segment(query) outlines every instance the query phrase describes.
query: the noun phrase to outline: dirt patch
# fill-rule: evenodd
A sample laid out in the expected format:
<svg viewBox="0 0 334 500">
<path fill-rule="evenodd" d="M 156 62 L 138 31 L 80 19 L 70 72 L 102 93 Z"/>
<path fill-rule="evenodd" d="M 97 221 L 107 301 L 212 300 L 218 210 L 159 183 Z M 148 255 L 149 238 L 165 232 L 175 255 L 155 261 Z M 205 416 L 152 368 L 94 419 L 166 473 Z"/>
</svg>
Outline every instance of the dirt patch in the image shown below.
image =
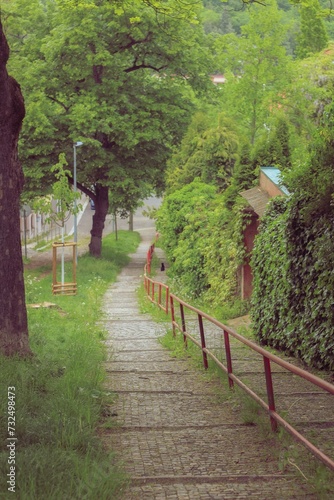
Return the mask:
<svg viewBox="0 0 334 500">
<path fill-rule="evenodd" d="M 249 328 L 251 325 L 251 320 L 250 315 L 245 315 L 240 317 L 228 320 L 228 326 L 236 330 L 238 330 L 238 328 L 243 327 Z"/>
</svg>

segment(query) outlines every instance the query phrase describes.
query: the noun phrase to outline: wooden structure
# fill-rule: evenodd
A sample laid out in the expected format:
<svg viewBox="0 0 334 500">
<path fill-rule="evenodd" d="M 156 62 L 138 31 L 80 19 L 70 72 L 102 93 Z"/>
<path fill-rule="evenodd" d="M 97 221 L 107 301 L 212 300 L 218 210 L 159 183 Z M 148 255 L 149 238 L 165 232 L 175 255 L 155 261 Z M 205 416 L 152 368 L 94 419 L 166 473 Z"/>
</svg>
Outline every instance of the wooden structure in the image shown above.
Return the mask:
<svg viewBox="0 0 334 500">
<path fill-rule="evenodd" d="M 251 254 L 253 249 L 255 236 L 258 232 L 258 228 L 260 219 L 264 214 L 268 203 L 271 198 L 278 196 L 284 196 L 289 194 L 288 190 L 282 185 L 280 177 L 280 170 L 275 167 L 262 167 L 260 171 L 259 185 L 243 192 L 239 193 L 250 205 L 246 209 L 250 214 L 250 220 L 248 225 L 244 231 L 244 243 L 247 252 L 244 264 L 241 266 L 240 273 L 241 299 L 250 299 L 252 292 L 252 282 L 253 278 L 250 264 Z"/>
<path fill-rule="evenodd" d="M 53 250 L 53 261 L 52 265 L 53 271 L 53 276 L 52 291 L 54 295 L 58 294 L 69 295 L 74 295 L 77 293 L 76 272 L 76 249 L 77 243 L 73 242 L 68 242 L 64 243 L 60 242 L 56 242 L 52 244 Z M 57 281 L 57 249 L 62 249 L 62 251 L 69 247 L 72 247 L 72 282 L 61 282 Z"/>
</svg>

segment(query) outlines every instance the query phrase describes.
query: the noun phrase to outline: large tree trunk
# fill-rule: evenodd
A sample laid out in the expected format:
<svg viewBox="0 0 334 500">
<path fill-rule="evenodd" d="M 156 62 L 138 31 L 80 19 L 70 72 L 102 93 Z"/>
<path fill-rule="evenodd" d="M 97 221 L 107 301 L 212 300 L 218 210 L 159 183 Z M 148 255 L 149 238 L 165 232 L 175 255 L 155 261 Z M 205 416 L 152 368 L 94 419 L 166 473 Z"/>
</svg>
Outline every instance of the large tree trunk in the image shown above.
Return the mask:
<svg viewBox="0 0 334 500">
<path fill-rule="evenodd" d="M 108 186 L 95 185 L 95 212 L 93 217 L 93 221 L 91 233 L 91 240 L 89 246 L 89 250 L 91 255 L 95 257 L 100 257 L 102 249 L 102 237 L 104 226 L 105 221 L 108 211 L 109 206 L 108 191 Z"/>
<path fill-rule="evenodd" d="M 28 336 L 27 315 L 25 301 L 22 254 L 20 235 L 20 195 L 23 184 L 23 174 L 17 157 L 17 146 L 20 129 L 25 113 L 24 103 L 20 88 L 16 81 L 8 75 L 6 67 L 9 55 L 9 49 L 0 21 L 0 352 L 5 355 L 11 355 L 15 354 L 24 355 L 30 354 Z"/>
</svg>

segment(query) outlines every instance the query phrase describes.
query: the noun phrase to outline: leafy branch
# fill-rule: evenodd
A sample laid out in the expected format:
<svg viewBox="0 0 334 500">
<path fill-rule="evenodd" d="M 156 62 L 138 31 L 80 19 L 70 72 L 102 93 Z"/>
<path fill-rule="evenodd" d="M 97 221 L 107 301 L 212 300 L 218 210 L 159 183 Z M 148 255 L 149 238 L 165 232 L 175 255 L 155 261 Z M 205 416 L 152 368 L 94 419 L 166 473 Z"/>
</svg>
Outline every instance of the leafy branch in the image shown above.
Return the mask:
<svg viewBox="0 0 334 500">
<path fill-rule="evenodd" d="M 48 196 L 37 199 L 34 204 L 34 210 L 47 216 L 46 222 L 54 222 L 60 227 L 64 227 L 65 224 L 69 219 L 71 215 L 75 215 L 82 209 L 81 205 L 76 203 L 77 199 L 80 198 L 80 193 L 71 189 L 69 185 L 68 178 L 71 174 L 70 171 L 64 168 L 67 164 L 64 152 L 59 155 L 59 162 L 51 168 L 51 172 L 55 174 L 56 181 L 53 185 L 52 194 Z"/>
</svg>

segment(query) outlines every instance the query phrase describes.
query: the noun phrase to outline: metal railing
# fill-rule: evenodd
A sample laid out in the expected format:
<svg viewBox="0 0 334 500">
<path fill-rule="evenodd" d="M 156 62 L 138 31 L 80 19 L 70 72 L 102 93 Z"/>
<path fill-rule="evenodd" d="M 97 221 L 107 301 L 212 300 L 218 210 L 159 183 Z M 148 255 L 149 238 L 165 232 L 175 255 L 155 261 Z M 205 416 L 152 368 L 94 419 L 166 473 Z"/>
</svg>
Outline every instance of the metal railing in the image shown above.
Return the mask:
<svg viewBox="0 0 334 500">
<path fill-rule="evenodd" d="M 144 272 L 144 285 L 146 292 L 147 296 L 151 302 L 155 304 L 167 314 L 168 314 L 169 310 L 169 287 L 163 283 L 155 281 L 147 276 Z"/>
<path fill-rule="evenodd" d="M 145 274 L 144 283 L 148 298 L 167 313 L 170 309 L 173 332 L 174 337 L 177 330 L 182 333 L 185 345 L 190 340 L 201 349 L 204 369 L 208 369 L 208 358 L 212 359 L 228 376 L 228 382 L 231 389 L 236 384 L 256 401 L 269 414 L 272 430 L 276 432 L 278 423 L 314 455 L 334 472 L 334 461 L 314 445 L 284 418 L 276 409 L 272 364 L 295 375 L 328 393 L 334 396 L 334 385 L 286 361 L 271 353 L 239 334 L 234 330 L 198 309 L 188 304 L 170 292 L 168 286 L 153 280 Z M 264 377 L 266 398 L 247 385 L 233 370 L 232 340 L 256 352 L 262 359 L 263 366 L 262 371 Z M 221 339 L 220 348 L 214 347 L 210 348 L 208 340 L 211 336 L 206 333 L 205 322 L 216 329 L 215 337 Z M 185 313 L 195 315 L 195 320 L 187 318 Z M 179 314 L 176 310 L 176 303 L 179 307 Z M 222 351 L 226 360 L 223 361 Z M 234 345 L 233 349 L 237 349 Z"/>
</svg>

